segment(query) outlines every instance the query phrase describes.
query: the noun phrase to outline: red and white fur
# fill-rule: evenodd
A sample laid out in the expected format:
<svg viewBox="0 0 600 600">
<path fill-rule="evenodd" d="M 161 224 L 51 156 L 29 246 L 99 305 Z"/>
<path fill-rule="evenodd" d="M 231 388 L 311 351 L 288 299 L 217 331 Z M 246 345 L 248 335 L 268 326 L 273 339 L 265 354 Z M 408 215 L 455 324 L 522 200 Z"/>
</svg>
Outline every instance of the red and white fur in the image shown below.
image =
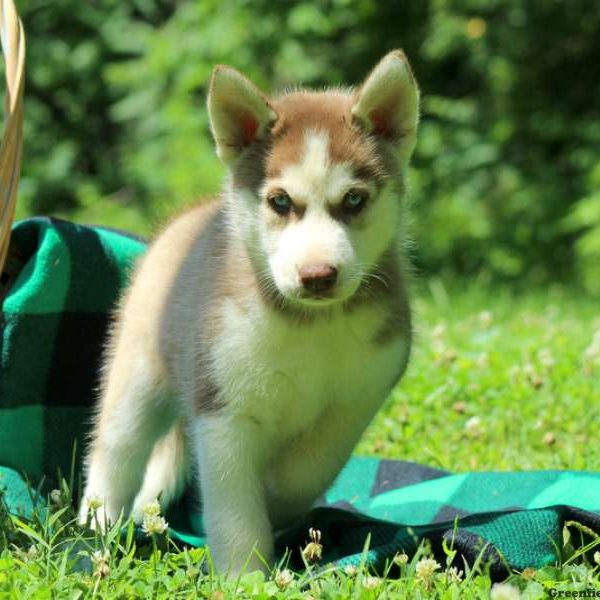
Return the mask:
<svg viewBox="0 0 600 600">
<path fill-rule="evenodd" d="M 179 216 L 159 235 L 140 262 L 115 319 L 105 363 L 101 399 L 87 462 L 85 498 L 98 497 L 103 503 L 96 516 L 114 522 L 122 511 L 140 520 L 143 505 L 159 496 L 163 508 L 181 492 L 195 464 L 209 542 L 217 570 L 238 573 L 243 567 L 264 569 L 273 556 L 273 529 L 299 518 L 335 479 L 361 435 L 405 369 L 411 336 L 403 251 L 403 199 L 408 162 L 416 140 L 419 92 L 406 58 L 400 50 L 385 55 L 357 90 L 296 91 L 269 99 L 235 69 L 217 66 L 210 87 L 208 107 L 217 150 L 229 173 L 222 195 Z M 83 500 L 80 517 L 85 520 L 89 505 Z"/>
</svg>

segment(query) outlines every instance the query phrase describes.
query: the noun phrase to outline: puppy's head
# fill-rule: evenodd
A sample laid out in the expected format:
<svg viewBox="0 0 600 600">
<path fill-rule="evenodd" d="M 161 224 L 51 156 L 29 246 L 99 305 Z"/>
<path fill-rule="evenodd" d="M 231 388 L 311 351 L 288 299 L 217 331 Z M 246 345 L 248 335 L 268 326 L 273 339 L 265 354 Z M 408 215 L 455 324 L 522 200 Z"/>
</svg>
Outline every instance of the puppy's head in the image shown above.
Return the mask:
<svg viewBox="0 0 600 600">
<path fill-rule="evenodd" d="M 231 189 L 227 199 L 231 220 L 260 272 L 261 281 L 287 300 L 309 307 L 321 307 L 348 300 L 370 276 L 374 276 L 381 257 L 397 240 L 400 227 L 404 174 L 415 143 L 418 118 L 419 92 L 405 56 L 401 51 L 393 51 L 381 60 L 358 89 L 318 92 L 300 91 L 286 94 L 271 100 L 236 70 L 220 66 L 215 69 L 209 91 L 208 108 L 218 154 L 231 172 Z"/>
</svg>

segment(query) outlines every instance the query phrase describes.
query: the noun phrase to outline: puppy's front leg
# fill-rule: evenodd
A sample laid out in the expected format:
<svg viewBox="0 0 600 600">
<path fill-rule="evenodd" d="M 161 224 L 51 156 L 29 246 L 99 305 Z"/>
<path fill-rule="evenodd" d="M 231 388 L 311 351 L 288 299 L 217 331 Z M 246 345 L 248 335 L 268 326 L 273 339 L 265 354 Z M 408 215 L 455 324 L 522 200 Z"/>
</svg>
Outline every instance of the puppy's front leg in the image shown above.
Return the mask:
<svg viewBox="0 0 600 600">
<path fill-rule="evenodd" d="M 231 417 L 216 415 L 202 415 L 196 419 L 194 433 L 205 527 L 207 531 L 209 545 L 217 571 L 235 575 L 244 570 L 269 570 L 260 558 L 270 563 L 273 551 L 273 536 L 267 513 L 264 486 L 264 442 L 258 425 L 245 417 Z"/>
<path fill-rule="evenodd" d="M 307 431 L 281 452 L 269 466 L 267 481 L 268 508 L 271 520 L 275 527 L 286 526 L 308 511 L 313 503 L 332 483 L 348 459 L 355 445 L 374 414 L 377 405 L 366 402 L 361 406 L 356 406 L 350 411 L 345 407 L 333 406 L 323 413 L 313 429 Z"/>
</svg>

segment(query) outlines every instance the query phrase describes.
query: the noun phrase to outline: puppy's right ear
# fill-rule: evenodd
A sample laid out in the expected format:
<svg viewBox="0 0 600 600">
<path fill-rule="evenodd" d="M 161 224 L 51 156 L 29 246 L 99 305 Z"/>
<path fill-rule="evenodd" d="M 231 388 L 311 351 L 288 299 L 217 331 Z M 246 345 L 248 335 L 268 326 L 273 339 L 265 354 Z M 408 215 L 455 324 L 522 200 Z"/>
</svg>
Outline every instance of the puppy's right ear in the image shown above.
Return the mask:
<svg viewBox="0 0 600 600">
<path fill-rule="evenodd" d="M 396 145 L 403 160 L 408 160 L 415 144 L 419 113 L 419 90 L 406 57 L 400 49 L 387 54 L 374 68 L 356 94 L 356 100 L 351 112 L 358 125 L 369 134 Z"/>
<path fill-rule="evenodd" d="M 236 70 L 228 66 L 218 65 L 214 69 L 210 85 L 208 97 L 208 110 L 212 132 L 216 145 L 218 155 L 227 166 L 232 166 L 243 151 L 254 142 L 264 137 L 276 120 L 277 116 L 268 99 L 253 83 Z"/>
</svg>

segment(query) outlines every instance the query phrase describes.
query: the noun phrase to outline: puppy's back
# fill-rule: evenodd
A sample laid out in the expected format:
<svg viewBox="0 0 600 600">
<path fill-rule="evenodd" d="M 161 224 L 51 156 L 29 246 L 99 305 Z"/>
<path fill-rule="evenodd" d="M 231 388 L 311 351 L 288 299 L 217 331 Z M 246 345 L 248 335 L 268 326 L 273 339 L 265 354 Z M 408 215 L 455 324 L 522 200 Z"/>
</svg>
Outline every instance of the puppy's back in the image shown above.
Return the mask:
<svg viewBox="0 0 600 600">
<path fill-rule="evenodd" d="M 202 258 L 210 241 L 203 236 L 220 214 L 220 202 L 212 201 L 197 205 L 176 217 L 159 233 L 137 265 L 132 276 L 132 282 L 116 313 L 112 337 L 109 347 L 109 353 L 114 355 L 116 351 L 129 353 L 129 357 L 142 356 L 152 359 L 155 368 L 164 373 L 164 357 L 181 345 L 184 340 L 176 340 L 184 331 L 192 326 L 194 315 L 190 313 L 201 297 L 198 278 L 194 271 L 201 272 L 204 263 L 208 263 L 207 257 Z M 126 336 L 129 343 L 125 346 L 117 344 L 118 338 L 124 334 L 127 327 Z"/>
</svg>

